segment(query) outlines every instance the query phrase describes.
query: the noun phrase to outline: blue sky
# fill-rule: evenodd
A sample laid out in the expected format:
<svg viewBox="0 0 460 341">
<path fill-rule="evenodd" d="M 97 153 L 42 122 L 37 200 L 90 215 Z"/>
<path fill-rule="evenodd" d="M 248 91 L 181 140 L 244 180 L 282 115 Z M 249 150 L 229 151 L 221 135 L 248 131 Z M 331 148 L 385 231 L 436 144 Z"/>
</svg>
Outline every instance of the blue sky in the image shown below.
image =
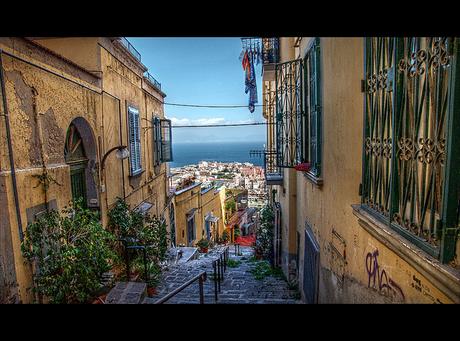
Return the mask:
<svg viewBox="0 0 460 341">
<path fill-rule="evenodd" d="M 146 38 L 131 38 L 127 38 L 141 54 L 142 63 L 147 66 L 151 75 L 161 83 L 162 89 L 166 94 L 165 102 L 189 104 L 210 105 L 248 105 L 248 94 L 245 95 L 244 74 L 239 57 L 241 50 L 241 40 L 237 38 Z M 246 108 L 227 109 L 178 107 L 165 105 L 165 116 L 173 121 L 173 125 L 246 123 L 263 121 L 261 107 L 257 107 L 253 114 Z M 184 142 L 194 142 L 265 141 L 265 126 L 249 126 L 247 127 L 201 128 L 182 128 L 173 130 L 173 141 L 177 143 Z M 261 65 L 257 65 L 256 70 L 259 104 L 262 104 Z"/>
</svg>

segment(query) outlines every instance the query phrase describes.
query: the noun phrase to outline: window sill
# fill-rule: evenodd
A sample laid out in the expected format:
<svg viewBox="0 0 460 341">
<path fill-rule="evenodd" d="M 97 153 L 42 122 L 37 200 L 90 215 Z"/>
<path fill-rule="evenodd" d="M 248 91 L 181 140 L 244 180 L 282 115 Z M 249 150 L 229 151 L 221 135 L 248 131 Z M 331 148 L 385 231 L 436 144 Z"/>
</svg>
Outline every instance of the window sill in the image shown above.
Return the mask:
<svg viewBox="0 0 460 341">
<path fill-rule="evenodd" d="M 352 205 L 354 215 L 358 218 L 358 222 L 369 234 L 394 252 L 416 270 L 424 276 L 455 303 L 460 303 L 460 271 L 442 263 L 414 245 L 396 232 L 391 229 L 385 224 L 378 220 L 369 213 L 365 211 L 360 204 Z"/>
<path fill-rule="evenodd" d="M 130 180 L 132 178 L 136 178 L 140 176 L 144 173 L 145 173 L 145 170 L 141 169 L 143 170 L 140 170 L 134 173 L 131 173 L 129 176 Z"/>
<path fill-rule="evenodd" d="M 321 177 L 317 177 L 311 173 L 309 172 L 303 172 L 304 177 L 308 179 L 311 182 L 318 187 L 322 187 L 323 183 L 323 179 Z"/>
</svg>

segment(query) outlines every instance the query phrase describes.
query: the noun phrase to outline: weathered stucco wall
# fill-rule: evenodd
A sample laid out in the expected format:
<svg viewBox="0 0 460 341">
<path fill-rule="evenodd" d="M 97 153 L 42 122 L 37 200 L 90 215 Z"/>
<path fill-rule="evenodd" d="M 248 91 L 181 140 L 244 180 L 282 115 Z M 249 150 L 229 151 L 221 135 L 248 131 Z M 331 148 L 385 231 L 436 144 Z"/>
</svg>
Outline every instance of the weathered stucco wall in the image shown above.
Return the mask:
<svg viewBox="0 0 460 341">
<path fill-rule="evenodd" d="M 112 49 L 116 56 L 108 52 L 94 39 L 73 40 L 79 47 L 60 39 L 48 42 L 47 46 L 52 52 L 42 49 L 37 43 L 18 38 L 0 38 L 0 48 L 4 50 L 3 63 L 15 161 L 18 190 L 23 231 L 34 218 L 33 212 L 45 202 L 60 210 L 71 201 L 70 170 L 64 159 L 65 136 L 70 123 L 77 118 L 86 122 L 91 130 L 83 143 L 89 143 L 89 137 L 94 137 L 93 145 L 96 163 L 100 164 L 100 157 L 111 147 L 127 143 L 127 103 L 135 105 L 141 111 L 143 137 L 142 142 L 142 165 L 145 171 L 139 177 L 130 177 L 128 160 L 120 161 L 110 154 L 105 165 L 106 191 L 101 193 L 96 164 L 94 178 L 104 226 L 107 221 L 107 210 L 117 197 L 127 196 L 128 203 L 134 208 L 146 199 L 153 204 L 150 213 L 159 216 L 169 214 L 164 210 L 166 201 L 166 164 L 153 168 L 152 132 L 149 128 L 153 112 L 163 118 L 163 108 L 157 92 L 148 93 L 142 79 L 143 67 L 128 60 L 129 68 L 122 63 L 127 59 L 122 52 Z M 33 297 L 28 289 L 31 285 L 31 273 L 22 256 L 6 145 L 5 128 L 2 117 L 0 125 L 0 183 L 1 223 L 0 246 L 5 245 L 0 254 L 0 263 L 2 274 L 0 281 L 17 282 L 17 289 L 10 284 L 9 293 L 4 290 L 0 293 L 1 298 L 13 295 L 13 301 L 31 302 Z M 46 192 L 36 176 L 43 174 L 44 169 L 53 180 Z M 81 68 L 82 64 L 86 67 L 101 65 L 101 72 L 92 74 Z M 59 53 L 64 54 L 71 62 L 59 57 Z"/>
<path fill-rule="evenodd" d="M 64 140 L 67 129 L 74 117 L 83 117 L 95 131 L 96 127 L 97 116 L 101 109 L 100 97 L 94 92 L 53 74 L 17 59 L 4 54 L 3 58 L 6 92 L 9 111 L 16 170 L 22 225 L 24 231 L 28 221 L 27 210 L 43 203 L 55 200 L 60 209 L 71 200 L 69 169 L 64 160 Z M 18 285 L 18 292 L 21 300 L 27 302 L 31 300 L 31 293 L 27 290 L 31 283 L 30 271 L 24 263 L 20 250 L 20 242 L 14 205 L 12 186 L 8 163 L 5 162 L 1 176 L 6 190 L 8 203 L 6 214 L 9 218 L 9 222 L 14 253 L 14 262 Z M 49 176 L 55 180 L 45 192 L 37 177 L 43 174 L 43 167 L 46 167 Z"/>
</svg>

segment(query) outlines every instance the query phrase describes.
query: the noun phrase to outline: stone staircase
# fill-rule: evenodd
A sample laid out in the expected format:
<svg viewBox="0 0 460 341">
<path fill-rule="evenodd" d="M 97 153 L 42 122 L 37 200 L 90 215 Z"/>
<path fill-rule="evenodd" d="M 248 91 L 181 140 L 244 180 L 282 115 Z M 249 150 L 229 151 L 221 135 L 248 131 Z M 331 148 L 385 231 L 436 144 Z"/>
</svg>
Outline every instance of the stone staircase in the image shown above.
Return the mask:
<svg viewBox="0 0 460 341">
<path fill-rule="evenodd" d="M 289 289 L 288 285 L 284 279 L 271 276 L 267 277 L 262 280 L 257 280 L 250 271 L 255 265 L 248 261 L 252 254 L 252 247 L 240 247 L 240 255 L 235 254 L 233 246 L 230 246 L 230 259 L 242 261 L 240 265 L 234 268 L 227 267 L 227 271 L 224 274 L 224 280 L 221 284 L 221 291 L 218 295 L 218 301 L 215 303 L 214 288 L 214 281 L 211 279 L 213 272 L 212 262 L 219 257 L 220 253 L 224 250 L 223 248 L 211 250 L 211 252 L 187 263 L 173 265 L 163 274 L 161 282 L 157 289 L 157 295 L 151 298 L 147 297 L 143 300 L 143 304 L 151 304 L 180 286 L 187 281 L 198 274 L 203 271 L 207 272 L 208 278 L 204 283 L 204 304 L 296 304 L 301 302 L 297 298 L 297 291 Z M 166 302 L 164 304 L 199 304 L 199 285 L 197 281 Z"/>
</svg>

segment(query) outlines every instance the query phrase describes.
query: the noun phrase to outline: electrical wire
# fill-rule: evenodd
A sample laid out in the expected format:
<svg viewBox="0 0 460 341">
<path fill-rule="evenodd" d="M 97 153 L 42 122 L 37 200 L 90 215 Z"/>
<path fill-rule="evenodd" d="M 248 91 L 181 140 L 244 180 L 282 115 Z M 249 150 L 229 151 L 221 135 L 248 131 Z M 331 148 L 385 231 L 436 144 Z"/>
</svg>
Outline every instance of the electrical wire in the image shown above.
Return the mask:
<svg viewBox="0 0 460 341">
<path fill-rule="evenodd" d="M 222 127 L 241 126 L 249 126 L 264 125 L 271 124 L 273 123 L 261 122 L 255 122 L 254 123 L 250 123 L 230 124 L 219 124 L 199 125 L 186 125 L 180 126 L 176 125 L 172 125 L 171 128 L 194 128 L 201 127 L 199 128 L 208 127 Z"/>
<path fill-rule="evenodd" d="M 223 109 L 229 108 L 227 109 L 236 108 L 246 108 L 249 106 L 247 105 L 205 105 L 191 104 L 187 104 L 173 103 L 163 102 L 162 104 L 166 105 L 177 106 L 187 107 L 206 108 L 225 108 Z M 261 107 L 264 105 L 255 105 L 255 107 Z M 266 105 L 267 107 L 271 105 Z"/>
</svg>

